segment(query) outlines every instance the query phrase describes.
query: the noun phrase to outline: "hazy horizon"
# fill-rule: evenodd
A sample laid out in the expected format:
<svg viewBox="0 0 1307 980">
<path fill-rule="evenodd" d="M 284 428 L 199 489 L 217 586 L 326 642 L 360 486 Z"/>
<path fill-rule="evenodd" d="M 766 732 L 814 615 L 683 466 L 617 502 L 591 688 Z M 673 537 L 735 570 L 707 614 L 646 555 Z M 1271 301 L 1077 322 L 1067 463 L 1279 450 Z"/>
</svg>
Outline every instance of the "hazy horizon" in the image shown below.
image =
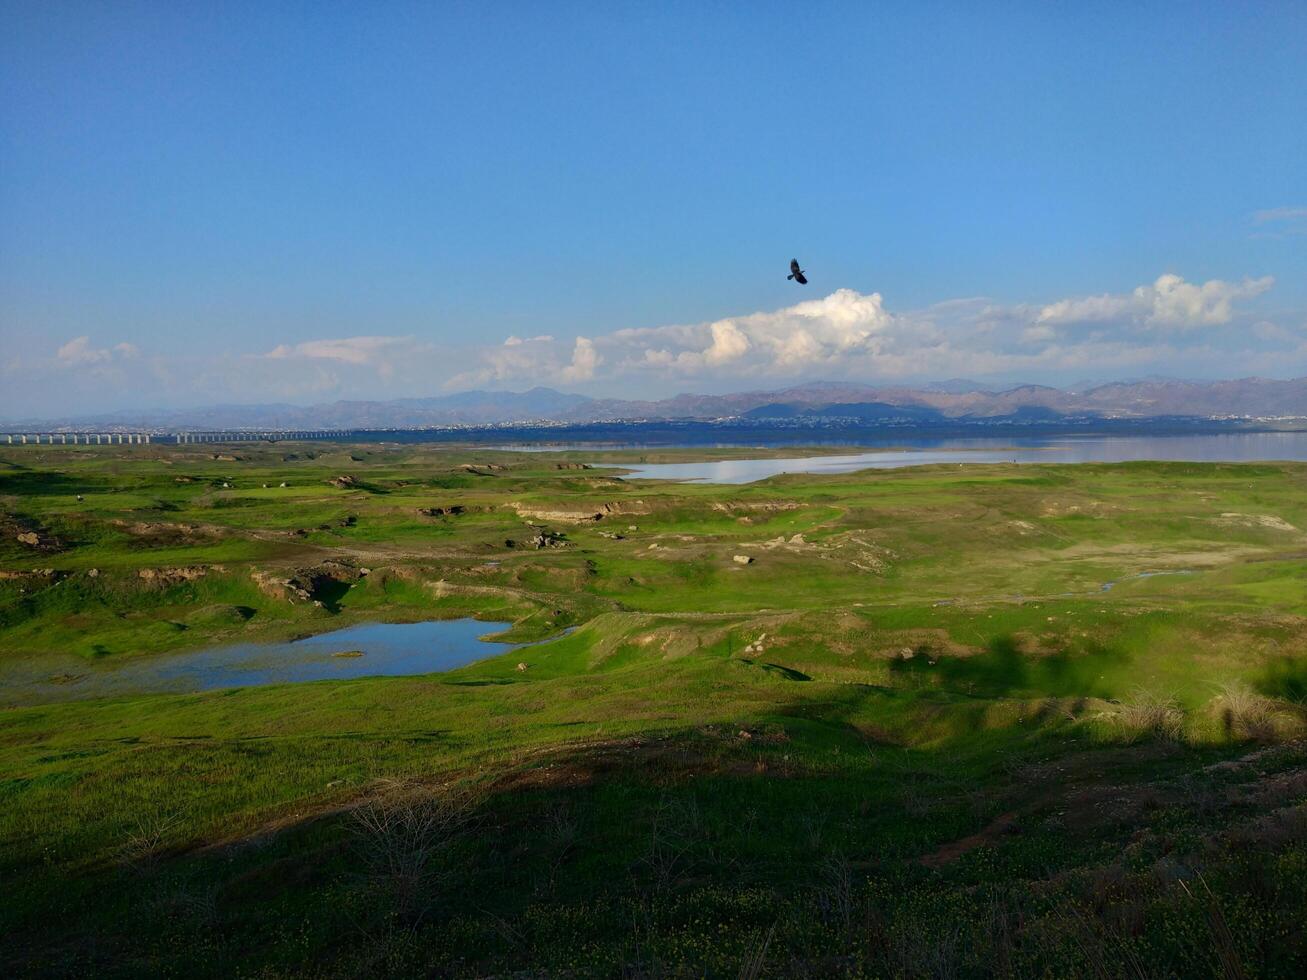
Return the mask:
<svg viewBox="0 0 1307 980">
<path fill-rule="evenodd" d="M 773 401 L 793 405 L 877 404 L 879 398 L 866 398 L 869 391 L 900 407 L 933 405 L 952 408 L 950 418 L 1010 413 L 1019 408 L 1056 408 L 1062 414 L 1091 413 L 1104 417 L 1209 417 L 1307 417 L 1307 377 L 1286 379 L 1259 377 L 1199 379 L 1149 375 L 1114 379 L 1086 379 L 1072 385 L 1050 386 L 1032 382 L 988 383 L 962 377 L 910 384 L 821 379 L 773 386 L 743 386 L 721 391 L 679 391 L 659 399 L 595 397 L 542 385 L 518 389 L 485 388 L 398 398 L 222 402 L 173 408 L 133 408 L 65 414 L 61 416 L 0 416 L 0 431 L 38 431 L 44 426 L 82 428 L 96 424 L 220 428 L 367 428 L 374 422 L 384 428 L 539 421 L 584 424 L 599 418 L 640 418 L 644 415 L 609 415 L 623 406 L 654 409 L 653 417 L 710 420 L 719 409 L 736 415 Z M 1026 390 L 1057 393 L 1055 397 L 1035 394 L 1024 400 L 1013 394 Z M 1163 393 L 1170 386 L 1181 386 L 1189 393 L 1178 402 L 1174 393 Z M 1156 399 L 1155 412 L 1141 411 L 1142 403 Z M 1298 385 L 1287 393 L 1276 385 Z M 1213 403 L 1214 385 L 1222 388 Z M 307 410 L 326 414 L 304 415 Z"/>
</svg>

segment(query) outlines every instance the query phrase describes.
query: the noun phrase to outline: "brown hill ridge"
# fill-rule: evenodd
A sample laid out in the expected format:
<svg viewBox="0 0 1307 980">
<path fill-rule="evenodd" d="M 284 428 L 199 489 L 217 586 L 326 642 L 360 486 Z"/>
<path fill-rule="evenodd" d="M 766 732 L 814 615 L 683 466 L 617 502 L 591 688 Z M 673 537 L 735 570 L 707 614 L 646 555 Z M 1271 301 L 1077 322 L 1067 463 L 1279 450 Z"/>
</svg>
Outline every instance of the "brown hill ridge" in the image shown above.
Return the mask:
<svg viewBox="0 0 1307 980">
<path fill-rule="evenodd" d="M 596 399 L 540 387 L 522 393 L 474 391 L 436 397 L 375 401 L 344 401 L 308 406 L 274 405 L 221 406 L 190 410 L 0 424 L 0 431 L 69 429 L 127 425 L 164 428 L 244 428 L 285 429 L 304 428 L 387 429 L 545 422 L 582 423 L 604 421 L 794 417 L 798 415 L 856 416 L 870 420 L 896 414 L 915 420 L 989 418 L 1026 414 L 1115 418 L 1184 417 L 1307 418 L 1307 378 L 1284 380 L 1248 378 L 1222 381 L 1143 380 L 1064 389 L 1032 384 L 998 387 L 957 379 L 920 386 L 817 382 L 783 388 L 716 395 L 685 393 L 661 400 Z"/>
</svg>

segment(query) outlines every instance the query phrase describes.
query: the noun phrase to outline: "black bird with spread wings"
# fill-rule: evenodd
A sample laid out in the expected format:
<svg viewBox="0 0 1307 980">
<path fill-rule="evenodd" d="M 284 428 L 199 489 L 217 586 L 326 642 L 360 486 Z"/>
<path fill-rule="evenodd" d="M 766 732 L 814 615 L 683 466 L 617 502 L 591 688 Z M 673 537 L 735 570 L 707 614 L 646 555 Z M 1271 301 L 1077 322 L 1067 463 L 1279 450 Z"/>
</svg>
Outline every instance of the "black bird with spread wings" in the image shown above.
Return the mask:
<svg viewBox="0 0 1307 980">
<path fill-rule="evenodd" d="M 786 279 L 793 280 L 802 285 L 806 285 L 808 281 L 804 273 L 801 269 L 797 259 L 792 259 L 790 265 L 791 274 Z"/>
</svg>

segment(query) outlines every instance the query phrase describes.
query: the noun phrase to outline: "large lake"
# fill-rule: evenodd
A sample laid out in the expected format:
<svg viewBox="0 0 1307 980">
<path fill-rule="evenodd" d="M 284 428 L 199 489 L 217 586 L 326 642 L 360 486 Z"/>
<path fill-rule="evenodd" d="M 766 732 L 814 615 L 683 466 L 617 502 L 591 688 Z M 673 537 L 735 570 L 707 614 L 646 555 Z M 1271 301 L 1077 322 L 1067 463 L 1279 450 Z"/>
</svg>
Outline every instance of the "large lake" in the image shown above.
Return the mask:
<svg viewBox="0 0 1307 980">
<path fill-rule="evenodd" d="M 1138 461 L 1245 462 L 1281 460 L 1307 461 L 1307 431 L 1163 436 L 1107 436 L 1028 438 L 914 439 L 899 440 L 887 449 L 854 454 L 770 459 L 750 459 L 687 463 L 627 464 L 628 477 L 732 484 L 747 483 L 785 473 L 845 473 L 863 469 L 885 469 L 945 463 L 1066 463 Z"/>
<path fill-rule="evenodd" d="M 510 624 L 463 619 L 402 624 L 368 623 L 285 643 L 227 645 L 174 654 L 91 662 L 71 656 L 47 656 L 0 660 L 0 705 L 6 706 L 129 694 L 194 692 L 223 688 L 315 680 L 423 674 L 447 670 L 505 652 L 512 646 L 482 641 L 483 636 L 506 628 Z"/>
</svg>

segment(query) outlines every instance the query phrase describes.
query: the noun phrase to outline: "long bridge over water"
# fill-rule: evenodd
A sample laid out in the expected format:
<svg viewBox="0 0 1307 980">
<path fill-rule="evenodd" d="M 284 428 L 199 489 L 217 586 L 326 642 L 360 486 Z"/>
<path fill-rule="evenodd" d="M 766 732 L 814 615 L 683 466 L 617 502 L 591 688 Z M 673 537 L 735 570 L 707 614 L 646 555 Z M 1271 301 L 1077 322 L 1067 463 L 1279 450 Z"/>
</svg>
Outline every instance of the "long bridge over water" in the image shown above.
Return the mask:
<svg viewBox="0 0 1307 980">
<path fill-rule="evenodd" d="M 160 431 L 132 432 L 128 431 L 98 432 L 75 431 L 51 432 L 0 432 L 0 443 L 7 445 L 127 445 L 160 443 L 173 444 L 259 442 L 347 439 L 353 434 L 351 430 L 276 430 Z"/>
</svg>

